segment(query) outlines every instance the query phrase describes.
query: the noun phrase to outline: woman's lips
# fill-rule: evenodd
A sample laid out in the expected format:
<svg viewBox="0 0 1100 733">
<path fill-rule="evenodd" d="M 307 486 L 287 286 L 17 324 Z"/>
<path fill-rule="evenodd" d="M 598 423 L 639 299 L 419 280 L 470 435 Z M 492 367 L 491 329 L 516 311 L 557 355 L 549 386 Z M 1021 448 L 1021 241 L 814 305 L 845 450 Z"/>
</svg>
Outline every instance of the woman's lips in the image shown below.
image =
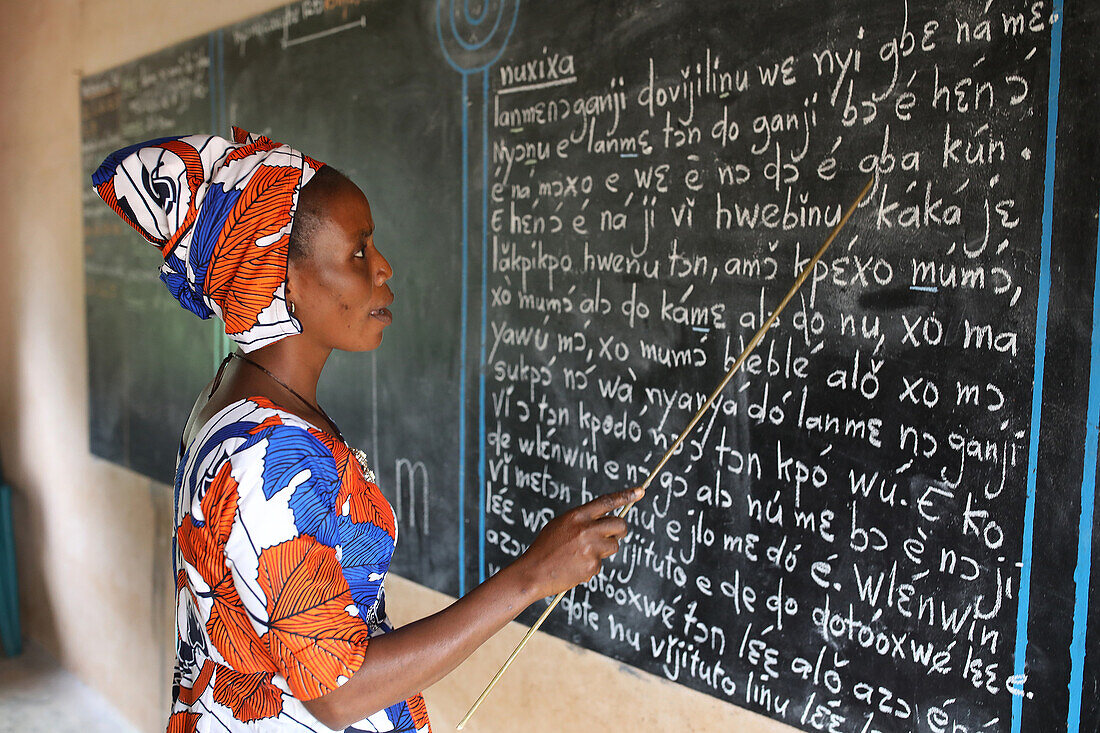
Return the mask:
<svg viewBox="0 0 1100 733">
<path fill-rule="evenodd" d="M 383 324 L 388 325 L 392 322 L 393 317 L 391 311 L 387 308 L 380 308 L 370 312 L 371 317 L 381 321 Z"/>
</svg>

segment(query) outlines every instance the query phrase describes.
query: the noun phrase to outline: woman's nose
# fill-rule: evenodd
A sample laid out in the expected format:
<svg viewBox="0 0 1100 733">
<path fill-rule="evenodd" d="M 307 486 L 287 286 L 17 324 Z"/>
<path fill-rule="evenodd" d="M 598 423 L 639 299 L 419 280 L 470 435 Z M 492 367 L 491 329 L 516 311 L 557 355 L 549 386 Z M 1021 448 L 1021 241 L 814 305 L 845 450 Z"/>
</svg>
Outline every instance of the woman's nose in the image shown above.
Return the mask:
<svg viewBox="0 0 1100 733">
<path fill-rule="evenodd" d="M 393 274 L 392 268 L 387 259 L 379 252 L 377 255 L 378 260 L 376 264 L 376 279 L 378 284 L 381 285 L 391 278 Z"/>
</svg>

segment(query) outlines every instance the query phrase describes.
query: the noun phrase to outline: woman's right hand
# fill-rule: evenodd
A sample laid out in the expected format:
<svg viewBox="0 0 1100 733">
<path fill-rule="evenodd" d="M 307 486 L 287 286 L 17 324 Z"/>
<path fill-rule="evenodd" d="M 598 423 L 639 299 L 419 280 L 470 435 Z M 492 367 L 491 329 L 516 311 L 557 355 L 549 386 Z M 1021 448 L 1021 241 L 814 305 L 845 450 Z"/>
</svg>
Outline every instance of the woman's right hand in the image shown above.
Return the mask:
<svg viewBox="0 0 1100 733">
<path fill-rule="evenodd" d="M 515 564 L 523 566 L 539 598 L 555 595 L 587 581 L 597 574 L 602 560 L 616 553 L 621 539 L 628 533 L 626 520 L 609 514 L 622 506 L 638 501 L 645 493 L 640 487 L 603 495 L 556 517 L 547 524 Z"/>
<path fill-rule="evenodd" d="M 641 498 L 644 492 L 639 488 L 601 496 L 550 521 L 520 558 L 447 607 L 434 614 L 371 639 L 361 665 L 348 682 L 318 698 L 303 703 L 310 712 L 330 728 L 338 730 L 431 685 L 466 659 L 476 648 L 520 614 L 529 604 L 587 581 L 599 571 L 601 561 L 615 553 L 620 539 L 628 532 L 625 520 L 606 514 Z"/>
</svg>

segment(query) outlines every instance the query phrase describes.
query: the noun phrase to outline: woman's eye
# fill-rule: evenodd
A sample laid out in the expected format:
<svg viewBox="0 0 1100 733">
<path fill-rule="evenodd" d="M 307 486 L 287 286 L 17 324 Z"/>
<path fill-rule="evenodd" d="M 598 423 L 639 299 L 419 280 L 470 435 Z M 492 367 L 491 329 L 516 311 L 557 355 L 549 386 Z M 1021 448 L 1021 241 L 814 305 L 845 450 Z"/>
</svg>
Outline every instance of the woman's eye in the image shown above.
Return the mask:
<svg viewBox="0 0 1100 733">
<path fill-rule="evenodd" d="M 354 257 L 360 258 L 364 258 L 365 257 L 365 253 L 366 247 L 362 248 L 362 249 L 355 253 Z"/>
</svg>

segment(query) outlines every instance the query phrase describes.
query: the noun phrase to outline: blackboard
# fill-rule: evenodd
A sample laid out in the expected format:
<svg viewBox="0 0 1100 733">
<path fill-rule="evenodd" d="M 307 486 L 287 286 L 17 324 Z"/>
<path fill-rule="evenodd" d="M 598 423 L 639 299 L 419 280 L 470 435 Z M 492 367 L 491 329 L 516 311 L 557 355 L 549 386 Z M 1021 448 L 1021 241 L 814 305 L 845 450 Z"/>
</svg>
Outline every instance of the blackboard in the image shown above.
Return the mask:
<svg viewBox="0 0 1100 733">
<path fill-rule="evenodd" d="M 333 355 L 318 394 L 353 441 L 370 454 L 402 526 L 394 571 L 444 592 L 460 595 L 518 555 L 550 516 L 601 492 L 639 483 L 763 321 L 865 180 L 875 177 L 873 192 L 765 341 L 631 515 L 633 534 L 598 577 L 570 594 L 543 629 L 631 665 L 806 730 L 885 731 L 1094 730 L 1099 725 L 1095 582 L 1090 585 L 1100 392 L 1100 354 L 1094 352 L 1098 179 L 1097 9 L 1085 3 L 1003 2 L 554 2 L 308 2 L 293 4 L 82 81 L 85 170 L 120 145 L 166 134 L 227 130 L 230 123 L 286 141 L 348 173 L 371 199 L 380 247 L 394 265 L 395 321 L 376 353 Z M 92 451 L 169 483 L 173 451 L 190 403 L 228 346 L 214 328 L 179 310 L 155 280 L 157 260 L 88 192 L 85 202 Z"/>
</svg>

